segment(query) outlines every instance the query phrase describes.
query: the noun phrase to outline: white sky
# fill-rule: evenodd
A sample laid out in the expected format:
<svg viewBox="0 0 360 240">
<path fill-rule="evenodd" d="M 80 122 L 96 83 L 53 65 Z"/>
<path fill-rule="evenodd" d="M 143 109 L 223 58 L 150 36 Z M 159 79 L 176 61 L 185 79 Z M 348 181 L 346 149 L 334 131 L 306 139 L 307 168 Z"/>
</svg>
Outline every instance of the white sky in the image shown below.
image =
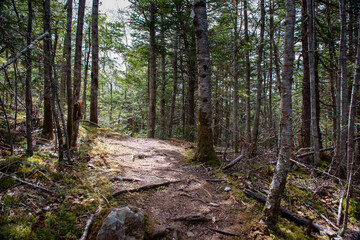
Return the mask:
<svg viewBox="0 0 360 240">
<path fill-rule="evenodd" d="M 130 5 L 130 2 L 127 0 L 100 0 L 100 11 L 107 12 L 111 11 L 115 11 L 115 12 L 119 9 L 124 9 Z"/>
</svg>

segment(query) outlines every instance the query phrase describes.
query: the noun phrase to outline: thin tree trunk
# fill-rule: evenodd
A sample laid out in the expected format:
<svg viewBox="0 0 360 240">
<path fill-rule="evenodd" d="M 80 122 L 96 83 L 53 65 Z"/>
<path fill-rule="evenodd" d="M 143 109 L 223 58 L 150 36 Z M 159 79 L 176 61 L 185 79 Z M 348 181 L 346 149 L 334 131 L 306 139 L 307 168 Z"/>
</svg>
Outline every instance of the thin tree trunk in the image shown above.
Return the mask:
<svg viewBox="0 0 360 240">
<path fill-rule="evenodd" d="M 0 98 L 0 104 L 2 108 L 5 118 L 7 126 L 9 140 L 10 146 L 10 150 L 12 156 L 14 153 L 13 141 L 12 138 L 11 129 L 8 117 L 6 112 L 6 108 L 3 101 L 1 97 Z"/>
<path fill-rule="evenodd" d="M 165 110 L 166 106 L 165 93 L 167 83 L 166 80 L 166 57 L 165 52 L 162 52 L 161 57 L 162 72 L 161 75 L 161 91 L 160 108 L 161 122 L 162 136 L 165 137 L 166 135 L 166 117 Z"/>
<path fill-rule="evenodd" d="M 173 69 L 173 92 L 171 101 L 171 105 L 169 123 L 169 129 L 168 136 L 169 138 L 172 136 L 172 132 L 174 121 L 174 117 L 176 104 L 176 100 L 178 84 L 178 61 L 178 57 L 179 33 L 179 27 L 177 23 L 176 25 L 176 30 L 174 42 L 174 50 Z M 179 8 L 179 6 L 176 7 Z"/>
<path fill-rule="evenodd" d="M 285 31 L 284 38 L 285 36 L 284 51 L 284 60 L 282 70 L 281 95 L 281 109 L 280 132 L 280 151 L 278 157 L 277 166 L 271 183 L 270 190 L 265 206 L 264 219 L 268 225 L 276 225 L 279 213 L 281 200 L 286 183 L 287 174 L 290 169 L 290 157 L 292 149 L 292 104 L 291 88 L 293 76 L 293 64 L 295 55 L 294 52 L 294 37 L 295 15 L 295 0 L 287 0 L 286 4 Z"/>
<path fill-rule="evenodd" d="M 337 146 L 335 151 L 336 153 L 338 163 L 341 167 L 345 163 L 346 157 L 346 148 L 347 132 L 348 110 L 347 106 L 348 104 L 347 76 L 346 41 L 346 0 L 339 0 L 340 12 L 340 19 L 341 23 L 340 34 L 339 64 L 339 70 L 340 74 L 339 78 L 340 96 L 340 127 L 340 138 L 339 146 Z"/>
<path fill-rule="evenodd" d="M 319 153 L 320 145 L 318 132 L 317 116 L 318 116 L 317 112 L 316 97 L 316 88 L 315 57 L 315 15 L 314 0 L 307 0 L 308 24 L 308 44 L 309 66 L 310 85 L 311 97 L 311 125 L 312 145 L 314 149 L 314 163 L 319 166 L 320 162 L 320 151 Z"/>
<path fill-rule="evenodd" d="M 46 76 L 44 77 L 48 78 L 50 84 L 49 89 L 51 96 L 49 100 L 52 108 L 53 120 L 54 118 L 57 128 L 57 133 L 59 152 L 59 161 L 63 161 L 64 157 L 62 132 L 56 107 L 56 101 L 58 101 L 57 90 L 58 92 L 57 85 L 57 81 L 53 77 L 53 71 L 54 61 L 54 57 L 52 51 L 52 42 L 50 37 L 45 39 L 44 44 L 44 52 L 45 56 L 44 67 Z M 50 0 L 44 0 L 44 15 L 43 19 L 44 25 L 44 31 L 51 33 L 51 27 L 50 23 L 51 21 L 51 17 Z M 67 141 L 67 146 L 69 146 L 68 143 Z M 69 150 L 67 153 L 69 154 Z"/>
<path fill-rule="evenodd" d="M 198 130 L 196 155 L 196 159 L 201 162 L 213 165 L 219 164 L 220 162 L 215 152 L 213 144 L 213 137 L 211 124 L 212 120 L 211 90 L 211 77 L 210 56 L 208 36 L 208 26 L 206 8 L 206 0 L 194 0 L 194 11 L 195 15 L 194 19 L 194 23 L 196 31 L 196 44 L 198 68 L 198 87 L 199 85 L 198 94 Z"/>
<path fill-rule="evenodd" d="M 72 46 L 71 46 L 72 24 L 72 10 L 73 0 L 68 0 L 67 5 L 67 13 L 66 34 L 66 40 L 67 40 L 65 44 L 66 46 L 66 74 L 67 96 L 67 108 L 68 112 L 67 119 L 67 131 L 70 143 L 71 143 L 72 132 L 73 124 L 73 98 L 71 69 L 72 65 L 71 57 L 71 50 Z"/>
<path fill-rule="evenodd" d="M 238 70 L 237 59 L 238 47 L 237 43 L 238 37 L 238 5 L 239 1 L 235 0 L 235 10 L 234 23 L 233 35 L 234 33 L 233 40 L 233 52 L 232 61 L 233 89 L 233 144 L 236 153 L 238 152 L 238 148 L 237 141 L 239 140 L 238 127 Z"/>
<path fill-rule="evenodd" d="M 79 125 L 81 118 L 81 107 L 82 103 L 80 102 L 81 80 L 82 53 L 83 31 L 84 22 L 85 8 L 85 0 L 79 0 L 78 13 L 77 27 L 76 38 L 75 55 L 74 64 L 74 70 L 73 93 L 73 134 L 71 137 L 71 143 L 74 148 L 77 143 Z"/>
<path fill-rule="evenodd" d="M 262 61 L 262 57 L 264 45 L 265 20 L 265 11 L 264 0 L 261 0 L 260 4 L 261 10 L 260 8 L 261 13 L 260 34 L 260 39 L 258 44 L 257 73 L 257 91 L 256 102 L 255 111 L 252 134 L 251 145 L 249 149 L 249 153 L 252 154 L 250 153 L 256 152 L 258 139 L 259 127 L 260 118 L 262 90 L 262 66 L 261 68 Z"/>
<path fill-rule="evenodd" d="M 249 48 L 250 44 L 249 39 L 248 22 L 248 18 L 247 7 L 248 9 L 247 3 L 248 5 L 247 0 L 244 0 L 244 26 L 244 30 L 246 45 L 245 55 L 246 67 L 246 142 L 250 144 L 251 138 L 251 116 L 250 95 L 250 85 L 251 81 L 250 56 L 250 52 Z"/>
<path fill-rule="evenodd" d="M 156 10 L 154 3 L 151 3 L 150 16 L 149 26 L 150 38 L 150 48 L 149 71 L 149 102 L 148 109 L 148 128 L 147 137 L 150 138 L 154 138 L 155 136 L 156 114 L 156 45 L 155 36 L 156 28 L 155 24 L 156 18 L 155 14 Z"/>
<path fill-rule="evenodd" d="M 302 47 L 303 69 L 302 94 L 302 113 L 301 142 L 301 147 L 303 148 L 310 147 L 311 143 L 311 114 L 310 83 L 309 60 L 308 47 L 309 49 L 308 42 L 308 37 L 307 35 L 308 25 L 307 0 L 302 0 L 301 4 L 302 8 L 301 14 L 302 26 Z"/>
<path fill-rule="evenodd" d="M 99 53 L 98 30 L 98 24 L 99 4 L 99 0 L 93 0 L 92 13 L 92 59 L 91 82 L 91 92 L 90 115 L 90 121 L 94 123 L 98 124 L 98 89 L 99 67 Z"/>
<path fill-rule="evenodd" d="M 348 213 L 350 196 L 352 191 L 353 175 L 353 169 L 355 161 L 355 156 L 354 152 L 355 148 L 354 136 L 355 126 L 355 118 L 357 98 L 358 93 L 359 89 L 360 73 L 360 28 L 358 25 L 358 38 L 356 59 L 354 80 L 353 83 L 351 97 L 349 112 L 348 125 L 348 136 L 347 140 L 348 144 L 347 151 L 347 186 L 345 204 L 343 225 L 339 234 L 343 235 L 347 229 L 348 219 Z M 358 16 L 358 20 L 360 20 L 360 17 Z M 360 21 L 357 22 L 360 23 Z"/>
<path fill-rule="evenodd" d="M 28 155 L 32 156 L 33 154 L 32 127 L 32 104 L 33 106 L 32 99 L 32 88 L 31 84 L 32 80 L 32 62 L 31 49 L 30 49 L 25 53 L 26 81 L 26 131 L 27 147 L 26 151 Z M 32 25 L 33 14 L 32 7 L 32 3 L 31 5 L 32 0 L 28 0 L 28 16 L 27 37 L 27 45 L 31 45 Z"/>
<path fill-rule="evenodd" d="M 88 39 L 87 44 L 88 42 L 88 52 L 86 57 L 85 68 L 84 84 L 83 91 L 83 98 L 82 96 L 83 102 L 82 107 L 83 119 L 86 119 L 87 107 L 87 90 L 88 74 L 90 58 L 90 54 L 92 46 L 91 41 L 91 32 L 90 27 L 89 25 L 88 32 Z"/>
</svg>

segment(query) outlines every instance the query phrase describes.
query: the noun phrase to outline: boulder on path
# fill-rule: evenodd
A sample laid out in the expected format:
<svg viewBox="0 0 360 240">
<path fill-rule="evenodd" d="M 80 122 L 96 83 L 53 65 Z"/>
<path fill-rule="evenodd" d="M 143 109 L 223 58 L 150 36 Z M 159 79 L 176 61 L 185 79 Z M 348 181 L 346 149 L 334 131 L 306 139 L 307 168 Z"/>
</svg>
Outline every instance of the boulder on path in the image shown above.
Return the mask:
<svg viewBox="0 0 360 240">
<path fill-rule="evenodd" d="M 105 218 L 96 238 L 98 240 L 107 240 L 111 239 L 118 240 L 144 240 L 145 228 L 144 211 L 139 208 L 131 206 L 125 206 L 127 207 L 117 208 L 111 211 L 109 215 Z"/>
</svg>

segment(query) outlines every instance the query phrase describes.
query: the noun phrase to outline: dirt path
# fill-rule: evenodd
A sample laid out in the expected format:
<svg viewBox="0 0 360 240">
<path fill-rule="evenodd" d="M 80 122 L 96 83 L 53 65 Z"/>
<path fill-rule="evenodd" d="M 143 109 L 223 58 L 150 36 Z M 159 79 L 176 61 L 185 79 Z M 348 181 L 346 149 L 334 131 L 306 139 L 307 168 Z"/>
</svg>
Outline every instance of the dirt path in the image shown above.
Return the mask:
<svg viewBox="0 0 360 240">
<path fill-rule="evenodd" d="M 122 204 L 133 204 L 144 208 L 150 217 L 155 223 L 157 229 L 166 229 L 166 239 L 247 239 L 237 228 L 237 213 L 247 207 L 242 204 L 238 203 L 232 195 L 230 191 L 226 191 L 226 183 L 210 182 L 206 180 L 214 178 L 206 168 L 201 165 L 194 166 L 183 161 L 186 144 L 173 141 L 165 141 L 150 139 L 123 137 L 125 138 L 105 138 L 99 139 L 107 145 L 109 155 L 107 159 L 108 167 L 114 169 L 122 169 L 122 177 L 137 178 L 144 180 L 137 182 L 114 181 L 114 191 L 154 183 L 159 183 L 168 180 L 175 180 L 186 179 L 187 181 L 169 185 L 171 186 L 142 192 L 128 193 L 118 196 L 117 200 Z M 178 218 L 201 215 L 206 221 L 182 221 Z M 235 233 L 242 237 L 229 237 L 208 228 Z"/>
</svg>

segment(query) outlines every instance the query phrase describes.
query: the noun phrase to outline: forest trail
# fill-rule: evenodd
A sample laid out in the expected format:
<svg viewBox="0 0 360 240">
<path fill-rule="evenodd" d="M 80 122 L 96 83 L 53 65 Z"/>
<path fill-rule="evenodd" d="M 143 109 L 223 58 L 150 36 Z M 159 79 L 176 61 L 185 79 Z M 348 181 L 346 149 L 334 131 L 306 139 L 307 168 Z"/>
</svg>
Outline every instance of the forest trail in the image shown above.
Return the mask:
<svg viewBox="0 0 360 240">
<path fill-rule="evenodd" d="M 186 180 L 165 187 L 143 191 L 122 194 L 116 197 L 121 205 L 134 205 L 143 208 L 147 213 L 149 217 L 155 224 L 157 229 L 166 229 L 166 239 L 246 239 L 245 235 L 239 231 L 239 212 L 243 212 L 247 207 L 244 203 L 237 202 L 226 183 L 206 181 L 215 178 L 209 170 L 202 165 L 192 165 L 184 161 L 184 155 L 189 145 L 178 141 L 167 141 L 152 139 L 124 137 L 102 137 L 97 139 L 105 145 L 107 154 L 106 164 L 109 169 L 121 170 L 121 177 L 141 179 L 141 181 L 132 182 L 126 181 L 114 181 L 114 190 L 127 189 L 140 186 L 172 180 Z M 227 236 L 222 233 L 217 233 L 214 229 L 240 235 L 236 237 Z M 180 220 L 185 217 L 197 218 L 197 221 Z"/>
</svg>

